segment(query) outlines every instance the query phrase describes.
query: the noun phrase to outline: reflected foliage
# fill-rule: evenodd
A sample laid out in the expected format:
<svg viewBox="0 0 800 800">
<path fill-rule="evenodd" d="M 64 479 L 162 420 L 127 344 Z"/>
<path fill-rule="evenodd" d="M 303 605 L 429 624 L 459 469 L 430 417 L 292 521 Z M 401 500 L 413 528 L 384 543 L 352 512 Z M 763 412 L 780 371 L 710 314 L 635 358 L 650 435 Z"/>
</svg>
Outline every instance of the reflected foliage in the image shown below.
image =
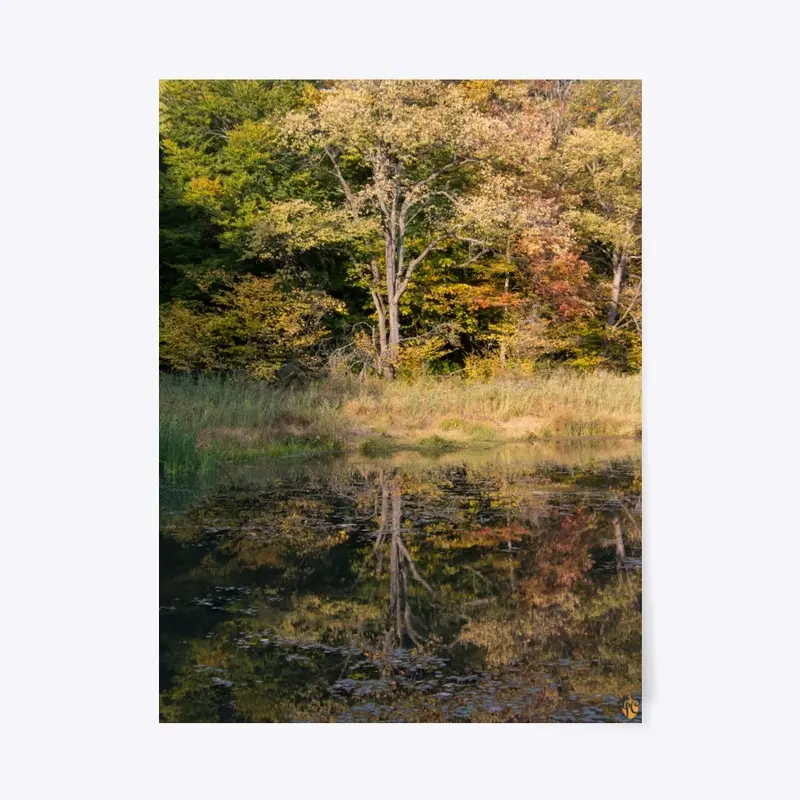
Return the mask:
<svg viewBox="0 0 800 800">
<path fill-rule="evenodd" d="M 444 460 L 343 460 L 308 466 L 250 468 L 214 485 L 186 491 L 182 504 L 173 504 L 175 485 L 162 489 L 161 717 L 163 721 L 624 721 L 619 709 L 628 694 L 641 699 L 641 548 L 640 463 L 637 456 L 539 460 L 531 450 L 505 460 L 472 462 L 454 453 Z"/>
</svg>

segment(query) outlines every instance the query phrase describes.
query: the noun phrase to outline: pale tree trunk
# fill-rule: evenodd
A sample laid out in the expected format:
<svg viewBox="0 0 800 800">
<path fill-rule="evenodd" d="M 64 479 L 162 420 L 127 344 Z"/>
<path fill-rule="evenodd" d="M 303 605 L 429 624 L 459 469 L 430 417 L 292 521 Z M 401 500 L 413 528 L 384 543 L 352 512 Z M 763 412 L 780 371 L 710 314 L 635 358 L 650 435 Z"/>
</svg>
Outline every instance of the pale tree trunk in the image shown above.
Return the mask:
<svg viewBox="0 0 800 800">
<path fill-rule="evenodd" d="M 503 312 L 503 320 L 507 325 L 508 319 L 508 306 L 510 282 L 510 275 L 509 271 L 511 260 L 510 256 L 511 246 L 511 242 L 510 237 L 507 237 L 506 248 L 506 267 L 504 287 Z M 501 367 L 505 368 L 507 360 L 507 330 L 504 330 L 500 346 L 500 351 L 499 355 Z"/>
<path fill-rule="evenodd" d="M 611 302 L 609 308 L 607 319 L 607 325 L 612 328 L 617 319 L 619 304 L 619 300 L 626 262 L 627 259 L 624 250 L 615 250 L 612 259 L 613 272 Z"/>
<path fill-rule="evenodd" d="M 614 531 L 614 535 L 616 555 L 616 564 L 618 572 L 625 570 L 625 559 L 626 557 L 622 527 L 619 513 L 615 510 L 612 514 L 612 524 Z"/>
<path fill-rule="evenodd" d="M 426 589 L 432 591 L 430 586 L 419 573 L 412 557 L 402 538 L 402 491 L 396 479 L 387 479 L 382 470 L 380 474 L 381 509 L 379 533 L 374 548 L 377 558 L 376 575 L 380 577 L 383 559 L 383 547 L 386 536 L 389 535 L 389 595 L 386 631 L 384 637 L 384 646 L 387 653 L 397 646 L 403 647 L 420 646 L 425 640 L 414 628 L 408 595 L 409 575 Z"/>
<path fill-rule="evenodd" d="M 406 226 L 419 212 L 434 192 L 432 185 L 439 176 L 473 159 L 459 157 L 410 186 L 402 187 L 399 175 L 400 167 L 378 148 L 371 157 L 373 172 L 372 184 L 374 200 L 379 210 L 382 221 L 385 249 L 385 274 L 381 276 L 376 260 L 371 261 L 372 280 L 370 290 L 378 318 L 379 359 L 378 372 L 390 380 L 394 377 L 401 343 L 399 303 L 416 268 L 437 245 L 449 238 L 444 234 L 433 237 L 414 258 L 407 260 L 405 250 Z M 361 214 L 358 199 L 342 173 L 336 152 L 328 147 L 325 151 L 332 165 L 354 219 L 359 219 Z M 466 262 L 471 263 L 485 251 Z"/>
<path fill-rule="evenodd" d="M 378 308 L 379 339 L 380 355 L 381 364 L 385 363 L 388 357 L 388 346 L 386 326 L 386 315 L 382 308 Z"/>
<path fill-rule="evenodd" d="M 387 334 L 387 317 L 385 305 L 378 290 L 374 286 L 371 290 L 373 302 L 375 306 L 378 319 L 378 372 L 383 375 L 389 362 L 389 356 L 388 352 L 389 346 Z M 375 279 L 377 282 L 377 265 L 373 262 L 372 268 Z"/>
<path fill-rule="evenodd" d="M 373 550 L 376 554 L 376 576 L 380 576 L 382 570 L 383 554 L 382 547 L 385 536 L 389 526 L 389 492 L 388 483 L 382 469 L 379 474 L 379 482 L 381 498 L 381 511 L 378 536 L 377 535 Z"/>
<path fill-rule="evenodd" d="M 394 371 L 399 355 L 400 338 L 399 317 L 399 300 L 390 298 L 389 303 L 389 334 L 388 357 L 388 369 L 386 375 L 390 378 L 394 378 Z"/>
<path fill-rule="evenodd" d="M 500 345 L 499 356 L 501 367 L 505 367 L 507 360 L 507 343 L 503 340 Z"/>
<path fill-rule="evenodd" d="M 549 95 L 554 102 L 550 115 L 551 149 L 556 150 L 563 139 L 570 131 L 570 125 L 567 116 L 568 101 L 572 90 L 573 80 L 555 80 Z"/>
<path fill-rule="evenodd" d="M 624 274 L 627 261 L 627 253 L 622 249 L 615 249 L 612 255 L 612 283 L 611 300 L 608 311 L 606 323 L 606 330 L 604 338 L 603 355 L 608 356 L 610 345 L 610 335 L 614 328 L 619 312 L 619 301 Z"/>
</svg>

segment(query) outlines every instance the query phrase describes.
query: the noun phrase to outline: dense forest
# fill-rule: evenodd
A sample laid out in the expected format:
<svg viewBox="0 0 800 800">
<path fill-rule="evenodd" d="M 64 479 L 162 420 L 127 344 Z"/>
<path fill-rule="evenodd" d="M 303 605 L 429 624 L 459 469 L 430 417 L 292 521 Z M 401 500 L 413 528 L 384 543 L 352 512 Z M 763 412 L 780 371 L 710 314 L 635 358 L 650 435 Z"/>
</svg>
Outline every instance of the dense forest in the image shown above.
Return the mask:
<svg viewBox="0 0 800 800">
<path fill-rule="evenodd" d="M 167 80 L 160 87 L 160 355 L 162 371 L 178 373 L 244 374 L 268 382 L 341 373 L 399 378 L 460 373 L 468 379 L 527 374 L 547 365 L 637 373 L 641 364 L 641 88 L 639 81 L 343 81 Z"/>
</svg>

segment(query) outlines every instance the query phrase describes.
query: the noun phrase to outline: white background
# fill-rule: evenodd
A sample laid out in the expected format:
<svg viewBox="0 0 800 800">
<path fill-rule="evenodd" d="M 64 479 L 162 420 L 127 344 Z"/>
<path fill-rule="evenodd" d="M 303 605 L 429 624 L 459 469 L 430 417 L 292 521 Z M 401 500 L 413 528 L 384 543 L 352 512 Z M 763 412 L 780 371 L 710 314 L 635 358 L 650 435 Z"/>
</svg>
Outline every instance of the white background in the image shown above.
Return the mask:
<svg viewBox="0 0 800 800">
<path fill-rule="evenodd" d="M 777 797 L 797 796 L 798 423 L 797 88 L 791 80 L 797 29 L 788 3 L 692 2 L 330 2 L 16 2 L 0 7 L 0 155 L 0 301 L 2 468 L 2 712 L 5 797 L 382 797 Z M 169 77 L 385 77 L 642 78 L 645 102 L 645 678 L 642 725 L 369 726 L 159 725 L 157 721 L 158 608 L 157 529 L 157 81 Z"/>
</svg>

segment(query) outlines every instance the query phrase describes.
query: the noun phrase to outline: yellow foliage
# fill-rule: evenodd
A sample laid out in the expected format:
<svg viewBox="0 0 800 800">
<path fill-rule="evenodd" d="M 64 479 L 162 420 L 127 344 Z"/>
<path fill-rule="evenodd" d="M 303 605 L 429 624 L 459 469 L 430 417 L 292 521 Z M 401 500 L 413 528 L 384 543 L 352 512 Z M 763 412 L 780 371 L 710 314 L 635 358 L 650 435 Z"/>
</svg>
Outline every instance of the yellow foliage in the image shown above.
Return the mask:
<svg viewBox="0 0 800 800">
<path fill-rule="evenodd" d="M 397 366 L 398 373 L 401 377 L 414 378 L 423 376 L 427 374 L 429 365 L 445 356 L 449 350 L 449 345 L 440 335 L 421 340 L 404 344 L 401 349 Z"/>
<path fill-rule="evenodd" d="M 241 281 L 219 299 L 220 310 L 202 313 L 194 311 L 184 303 L 176 302 L 161 311 L 161 362 L 165 367 L 178 372 L 201 370 L 222 371 L 241 370 L 260 380 L 273 380 L 288 362 L 295 362 L 299 368 L 309 368 L 314 360 L 312 348 L 329 334 L 323 322 L 327 315 L 344 311 L 344 304 L 324 294 L 295 288 L 287 292 L 277 277 L 259 278 L 251 276 Z"/>
<path fill-rule="evenodd" d="M 219 178 L 211 178 L 200 176 L 191 179 L 187 185 L 184 193 L 184 197 L 187 203 L 204 207 L 211 208 L 215 207 L 223 192 L 222 184 Z"/>
</svg>

